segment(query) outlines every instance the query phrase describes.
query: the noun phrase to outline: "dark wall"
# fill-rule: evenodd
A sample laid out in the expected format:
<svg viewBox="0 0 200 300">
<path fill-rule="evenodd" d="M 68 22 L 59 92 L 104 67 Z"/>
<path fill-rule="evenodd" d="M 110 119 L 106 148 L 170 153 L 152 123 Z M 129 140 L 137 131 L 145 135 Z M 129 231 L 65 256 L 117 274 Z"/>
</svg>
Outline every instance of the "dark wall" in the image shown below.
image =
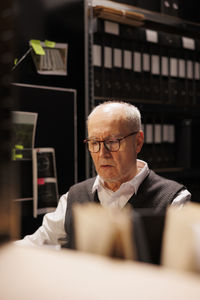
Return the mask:
<svg viewBox="0 0 200 300">
<path fill-rule="evenodd" d="M 85 132 L 83 124 L 85 123 L 85 112 L 84 95 L 85 91 L 84 82 L 84 15 L 84 8 L 83 1 L 71 0 L 48 1 L 40 0 L 33 1 L 19 0 L 15 0 L 15 7 L 16 14 L 15 25 L 16 30 L 15 37 L 15 57 L 21 58 L 29 48 L 29 40 L 32 39 L 47 40 L 64 43 L 68 43 L 67 76 L 39 75 L 36 71 L 33 61 L 30 54 L 26 57 L 22 63 L 17 67 L 13 73 L 14 78 L 14 82 L 40 85 L 76 89 L 77 94 L 78 143 L 78 173 L 79 181 L 85 179 L 85 149 L 82 141 L 85 137 Z"/>
</svg>

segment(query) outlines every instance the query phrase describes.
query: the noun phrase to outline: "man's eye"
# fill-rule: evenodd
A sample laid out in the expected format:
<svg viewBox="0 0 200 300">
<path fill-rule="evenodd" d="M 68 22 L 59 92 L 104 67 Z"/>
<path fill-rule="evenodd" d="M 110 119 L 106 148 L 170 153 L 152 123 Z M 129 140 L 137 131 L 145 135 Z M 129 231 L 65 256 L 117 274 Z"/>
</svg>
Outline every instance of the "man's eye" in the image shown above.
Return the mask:
<svg viewBox="0 0 200 300">
<path fill-rule="evenodd" d="M 118 143 L 118 141 L 116 140 L 109 140 L 108 139 L 107 144 L 112 145 Z"/>
<path fill-rule="evenodd" d="M 90 144 L 93 146 L 97 145 L 99 143 L 96 141 L 90 141 Z"/>
</svg>

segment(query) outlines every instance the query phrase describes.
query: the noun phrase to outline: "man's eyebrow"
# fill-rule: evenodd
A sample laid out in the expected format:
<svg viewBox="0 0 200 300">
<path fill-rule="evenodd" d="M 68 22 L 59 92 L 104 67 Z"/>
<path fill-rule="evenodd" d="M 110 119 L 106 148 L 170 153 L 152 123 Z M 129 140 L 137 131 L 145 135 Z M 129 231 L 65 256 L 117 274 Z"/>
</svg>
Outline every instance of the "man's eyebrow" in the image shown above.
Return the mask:
<svg viewBox="0 0 200 300">
<path fill-rule="evenodd" d="M 112 135 L 114 134 L 110 135 L 104 138 L 103 140 L 112 139 L 117 139 L 121 137 L 121 135 L 120 134 L 116 135 Z M 101 138 L 94 136 L 92 136 L 87 138 L 97 140 L 101 140 L 103 139 L 99 139 Z"/>
</svg>

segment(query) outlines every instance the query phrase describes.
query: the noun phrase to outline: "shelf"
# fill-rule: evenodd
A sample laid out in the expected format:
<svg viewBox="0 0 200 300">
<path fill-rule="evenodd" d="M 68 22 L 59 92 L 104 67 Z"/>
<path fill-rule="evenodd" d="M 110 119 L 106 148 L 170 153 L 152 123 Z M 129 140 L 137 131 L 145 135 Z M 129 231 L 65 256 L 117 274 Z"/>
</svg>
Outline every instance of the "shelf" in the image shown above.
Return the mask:
<svg viewBox="0 0 200 300">
<path fill-rule="evenodd" d="M 190 115 L 194 117 L 199 117 L 200 111 L 200 104 L 199 106 L 191 105 L 178 105 L 170 103 L 162 103 L 158 101 L 153 101 L 146 99 L 132 99 L 118 98 L 114 97 L 116 101 L 127 101 L 140 107 L 143 111 L 148 112 L 156 112 L 161 113 L 163 112 L 168 114 L 169 113 L 176 114 L 177 118 L 181 115 L 182 118 L 183 116 L 184 115 Z M 94 96 L 95 101 L 100 102 L 108 101 L 114 99 L 111 97 L 106 97 Z"/>
<path fill-rule="evenodd" d="M 145 26 L 145 28 L 153 29 L 159 31 L 169 32 L 174 34 L 178 34 L 186 36 L 193 38 L 200 38 L 200 23 L 196 23 L 184 20 L 178 17 L 172 16 L 165 14 L 142 9 L 138 7 L 111 1 L 93 0 L 91 6 L 94 8 L 98 6 L 102 6 L 108 8 L 121 10 L 123 13 L 122 19 L 125 19 L 126 13 L 134 12 L 140 14 L 144 16 L 143 25 L 140 26 Z"/>
</svg>

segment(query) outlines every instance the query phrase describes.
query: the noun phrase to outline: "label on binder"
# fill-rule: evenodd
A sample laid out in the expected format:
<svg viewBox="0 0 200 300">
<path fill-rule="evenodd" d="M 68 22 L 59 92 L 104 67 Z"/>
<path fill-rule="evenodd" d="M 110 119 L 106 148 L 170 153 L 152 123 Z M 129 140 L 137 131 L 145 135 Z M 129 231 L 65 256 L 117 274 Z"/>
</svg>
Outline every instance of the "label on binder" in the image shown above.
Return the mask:
<svg viewBox="0 0 200 300">
<path fill-rule="evenodd" d="M 104 21 L 104 30 L 107 34 L 108 33 L 116 35 L 119 35 L 119 30 L 120 32 L 119 28 L 119 24 L 114 22 L 106 21 Z"/>
<path fill-rule="evenodd" d="M 146 39 L 148 42 L 157 43 L 158 43 L 158 32 L 151 30 L 147 29 L 146 32 Z"/>
<path fill-rule="evenodd" d="M 195 40 L 191 38 L 186 37 L 182 37 L 182 42 L 183 48 L 193 50 L 195 50 Z"/>
</svg>

